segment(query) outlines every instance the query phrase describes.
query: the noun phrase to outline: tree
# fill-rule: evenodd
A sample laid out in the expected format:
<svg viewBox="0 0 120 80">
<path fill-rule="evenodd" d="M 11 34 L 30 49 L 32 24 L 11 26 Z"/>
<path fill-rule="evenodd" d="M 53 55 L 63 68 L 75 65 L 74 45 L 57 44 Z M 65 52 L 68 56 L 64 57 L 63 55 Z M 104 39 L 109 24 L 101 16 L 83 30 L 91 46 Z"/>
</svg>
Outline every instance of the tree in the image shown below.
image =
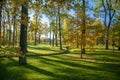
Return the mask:
<svg viewBox="0 0 120 80">
<path fill-rule="evenodd" d="M 2 4 L 3 0 L 1 0 L 0 3 L 0 49 L 1 47 L 1 40 L 2 42 L 1 37 L 1 25 L 2 13 Z"/>
<path fill-rule="evenodd" d="M 87 6 L 90 4 L 88 4 L 86 0 L 76 0 L 74 1 L 73 2 L 73 8 L 76 14 L 75 17 L 75 25 L 74 26 L 75 30 L 76 34 L 75 32 L 76 36 L 75 34 L 76 38 L 75 36 L 76 40 L 75 38 L 76 41 L 75 44 L 76 42 L 78 49 L 80 44 L 81 52 L 80 56 L 82 59 L 82 54 L 85 54 L 86 38 L 86 28 L 87 24 L 86 26 L 87 23 L 85 23 L 89 20 L 87 20 L 88 16 L 87 12 L 86 14 Z M 86 5 L 87 3 L 88 5 Z"/>
<path fill-rule="evenodd" d="M 13 47 L 17 41 L 17 27 L 18 29 L 17 24 L 19 22 L 17 18 L 18 18 L 20 14 L 17 13 L 20 13 L 20 6 L 19 2 L 21 1 L 17 0 L 19 1 L 12 1 L 13 8 L 12 6 L 13 10 L 12 14 L 13 18 L 13 28 L 12 33 L 13 31 L 13 36 L 11 37 L 13 37 L 12 39 Z"/>
<path fill-rule="evenodd" d="M 61 21 L 60 12 L 60 3 L 58 3 L 58 14 L 59 26 L 59 35 L 60 41 L 59 39 L 60 43 L 59 41 L 60 45 L 60 50 L 62 50 L 62 43 L 61 30 L 61 26 L 60 19 Z"/>
<path fill-rule="evenodd" d="M 102 0 L 102 4 L 104 8 L 105 18 L 104 22 L 106 29 L 106 49 L 109 49 L 109 31 L 113 17 L 114 17 L 116 9 L 115 11 L 114 7 L 116 7 L 113 5 L 116 5 L 118 0 L 115 0 L 115 4 L 112 4 L 114 3 L 110 0 L 109 1 L 107 0 L 103 1 L 105 0 Z M 107 19 L 107 15 L 109 19 L 108 25 L 107 23 L 106 19 L 107 21 Z M 105 5 L 105 3 L 106 3 L 106 4 Z"/>
<path fill-rule="evenodd" d="M 66 18 L 64 15 L 63 19 L 64 18 L 63 22 L 64 21 L 62 34 L 63 42 L 63 44 L 69 47 L 74 47 L 75 45 L 75 43 L 74 43 L 76 40 L 75 41 L 76 37 L 75 39 L 76 33 L 74 25 L 75 27 L 75 20 L 73 16 L 69 14 L 68 13 Z M 74 44 L 74 45 L 73 46 L 73 44 Z"/>
<path fill-rule="evenodd" d="M 62 50 L 62 35 L 61 35 L 61 10 L 65 6 L 63 5 L 66 1 L 63 1 L 63 0 L 58 0 L 56 1 L 56 0 L 50 0 L 46 2 L 47 5 L 46 6 L 49 11 L 47 11 L 48 13 L 47 13 L 48 14 L 49 12 L 50 16 L 52 15 L 52 17 L 55 16 L 57 17 L 58 16 L 58 19 L 55 20 L 59 20 L 55 22 L 58 22 L 58 31 L 59 33 L 58 34 L 59 34 L 59 45 L 60 45 L 60 50 Z M 55 35 L 56 36 L 56 40 L 57 40 L 57 31 Z M 57 43 L 57 41 L 56 42 Z M 51 5 L 52 4 L 52 5 Z M 55 18 L 54 18 L 55 19 Z M 57 24 L 57 23 L 56 24 Z M 57 26 L 56 26 L 57 27 Z M 57 29 L 57 28 L 56 28 Z"/>
<path fill-rule="evenodd" d="M 2 12 L 3 4 L 7 1 L 1 0 L 0 1 L 0 47 L 1 49 L 2 38 L 2 34 L 1 36 L 2 32 Z"/>
<path fill-rule="evenodd" d="M 116 11 L 119 9 L 119 5 L 120 1 L 118 0 L 102 0 L 100 1 L 96 0 L 97 3 L 98 2 L 97 6 L 95 7 L 95 11 L 99 12 L 100 16 L 104 13 L 104 20 L 103 18 L 104 22 L 104 25 L 106 29 L 106 43 L 105 48 L 108 49 L 109 49 L 109 38 L 110 32 L 109 34 L 110 28 L 111 27 L 113 26 L 111 25 L 113 21 Z M 94 1 L 95 1 L 95 0 L 94 0 Z"/>
<path fill-rule="evenodd" d="M 55 43 L 57 47 L 58 45 L 58 26 L 57 23 L 58 25 L 57 20 L 58 18 L 56 13 L 56 22 L 55 35 Z"/>
<path fill-rule="evenodd" d="M 118 47 L 118 50 L 120 50 L 120 14 L 119 16 L 120 12 L 120 10 L 116 16 L 115 15 L 116 18 L 114 20 L 114 25 L 113 23 L 114 27 L 112 28 L 113 34 L 112 40 L 114 42 L 112 43 L 113 45 L 114 46 Z"/>
<path fill-rule="evenodd" d="M 83 4 L 83 20 L 82 18 L 83 23 L 82 28 L 81 41 L 81 57 L 82 59 L 82 54 L 85 54 L 85 43 L 86 45 L 85 40 L 85 34 L 86 24 L 86 20 L 85 15 L 86 17 L 85 8 L 85 0 L 82 0 Z"/>
<path fill-rule="evenodd" d="M 19 64 L 23 65 L 27 63 L 26 55 L 27 53 L 27 33 L 28 19 L 28 4 L 26 0 L 23 5 L 22 3 L 22 15 L 21 13 L 22 17 L 21 19 L 22 19 L 21 25 L 20 38 L 20 47 L 21 55 L 19 57 Z"/>
<path fill-rule="evenodd" d="M 44 28 L 43 32 L 45 36 L 45 43 L 47 44 L 48 41 L 47 40 L 49 30 L 47 22 L 43 23 L 43 30 Z"/>
<path fill-rule="evenodd" d="M 54 48 L 54 37 L 55 33 L 56 29 L 55 31 L 56 27 L 56 25 L 54 20 L 50 23 L 50 27 L 53 35 L 52 41 L 52 45 Z"/>
<path fill-rule="evenodd" d="M 40 45 L 41 38 L 41 34 L 43 34 L 44 30 L 43 25 L 40 21 L 38 24 L 38 29 L 39 39 L 39 43 Z"/>
<path fill-rule="evenodd" d="M 44 7 L 44 13 L 48 16 L 50 24 L 51 22 L 52 24 L 53 20 L 57 22 L 55 22 L 56 26 L 53 27 L 55 28 L 54 31 L 55 29 L 54 34 L 53 38 L 55 35 L 55 43 L 57 47 L 58 45 L 58 5 L 57 1 L 52 0 L 54 1 L 51 0 L 47 2 L 46 3 Z M 51 44 L 51 34 L 53 31 L 52 32 L 52 27 L 50 27 L 50 46 Z M 53 39 L 53 41 L 54 41 L 54 40 Z"/>
<path fill-rule="evenodd" d="M 34 35 L 35 39 L 34 43 L 36 46 L 37 42 L 36 44 L 37 39 L 37 35 L 38 25 L 38 18 L 40 18 L 40 13 L 42 12 L 42 8 L 43 4 L 42 6 L 43 1 L 41 0 L 40 1 L 36 0 L 34 1 L 32 1 L 31 8 L 34 13 L 35 25 L 35 34 Z"/>
</svg>

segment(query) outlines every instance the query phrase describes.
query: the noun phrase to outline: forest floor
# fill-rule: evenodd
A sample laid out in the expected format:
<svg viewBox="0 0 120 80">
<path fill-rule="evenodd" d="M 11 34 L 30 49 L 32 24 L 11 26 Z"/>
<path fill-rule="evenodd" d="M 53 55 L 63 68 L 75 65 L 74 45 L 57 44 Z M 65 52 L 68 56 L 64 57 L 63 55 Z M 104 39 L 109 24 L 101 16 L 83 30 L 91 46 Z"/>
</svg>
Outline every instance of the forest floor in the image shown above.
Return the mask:
<svg viewBox="0 0 120 80">
<path fill-rule="evenodd" d="M 27 59 L 27 65 L 19 65 L 18 62 L 18 57 L 4 57 L 0 58 L 0 80 L 120 80 L 120 51 L 117 50 L 116 49 L 114 54 L 112 50 L 106 50 L 102 47 L 95 47 L 95 49 L 91 51 L 88 50 L 85 55 L 84 53 L 83 55 L 83 59 L 80 59 L 80 50 L 78 49 L 71 49 L 71 53 L 65 53 L 64 50 L 60 51 L 58 47 L 54 47 L 54 48 L 47 45 L 38 45 L 36 46 L 32 45 L 28 45 L 28 55 L 37 55 L 35 56 L 28 56 Z M 63 53 L 65 54 L 60 54 Z M 58 55 L 59 54 L 61 55 Z"/>
</svg>

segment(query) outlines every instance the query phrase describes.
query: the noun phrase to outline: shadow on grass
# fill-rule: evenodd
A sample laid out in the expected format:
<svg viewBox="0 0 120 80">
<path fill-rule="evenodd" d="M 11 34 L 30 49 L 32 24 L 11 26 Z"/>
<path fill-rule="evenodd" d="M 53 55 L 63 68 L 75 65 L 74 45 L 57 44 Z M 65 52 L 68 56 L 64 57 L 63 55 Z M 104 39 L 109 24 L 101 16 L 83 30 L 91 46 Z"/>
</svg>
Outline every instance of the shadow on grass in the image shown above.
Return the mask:
<svg viewBox="0 0 120 80">
<path fill-rule="evenodd" d="M 59 74 L 59 72 L 55 73 L 55 72 L 48 71 L 43 69 L 41 69 L 32 65 L 27 64 L 29 65 L 25 66 L 25 67 L 33 70 L 40 73 L 41 74 L 52 77 L 52 79 L 47 79 L 50 80 L 76 80 L 80 79 L 79 76 L 76 77 L 65 74 Z"/>
<path fill-rule="evenodd" d="M 95 71 L 96 72 L 97 71 L 102 71 L 103 73 L 105 72 L 115 74 L 112 76 L 117 76 L 116 79 L 117 79 L 119 78 L 120 80 L 119 73 L 120 75 L 120 64 L 112 64 L 98 63 L 96 64 L 96 63 L 92 63 L 93 65 L 95 64 L 97 65 L 98 66 L 93 66 L 87 65 L 75 63 L 68 61 L 56 60 L 43 57 L 39 57 L 43 62 L 44 64 L 44 61 L 47 61 L 47 65 L 48 63 L 52 63 L 54 64 L 50 64 L 56 67 L 57 68 L 57 72 L 59 73 L 63 73 L 63 75 L 61 74 L 57 74 L 56 72 L 56 74 L 53 72 L 51 72 L 39 69 L 33 66 L 30 67 L 32 69 L 39 72 L 40 73 L 41 73 L 45 75 L 50 76 L 55 78 L 55 80 L 80 80 L 80 79 L 84 80 L 88 80 L 89 79 L 80 75 L 88 76 L 88 74 L 92 75 L 90 76 L 93 77 L 99 80 L 100 79 L 100 80 L 105 79 L 103 78 L 107 79 L 107 77 L 102 75 L 105 75 L 103 74 L 96 75 Z M 93 75 L 89 73 L 87 74 L 88 73 L 81 70 L 85 70 L 83 69 L 89 70 L 87 71 L 91 70 L 95 73 Z M 54 58 L 59 58 L 58 56 L 56 57 L 54 55 Z M 65 67 L 65 66 L 69 66 L 70 67 Z M 80 73 L 81 74 L 76 74 L 76 73 Z M 29 68 L 29 66 L 27 67 Z M 101 77 L 101 79 L 99 78 Z M 92 80 L 91 78 L 90 80 Z M 114 80 L 113 78 L 112 80 Z"/>
<path fill-rule="evenodd" d="M 106 51 L 100 51 L 90 52 L 86 54 L 89 56 L 95 57 L 93 58 L 98 61 L 112 62 L 120 62 L 120 54 L 112 53 L 111 51 L 107 50 L 108 51 L 104 50 Z"/>
<path fill-rule="evenodd" d="M 28 56 L 51 56 L 56 55 L 65 54 L 67 52 L 62 52 L 50 53 L 45 54 L 32 52 L 33 51 L 29 51 L 27 55 Z"/>
<path fill-rule="evenodd" d="M 4 63 L 0 63 L 0 65 L 3 65 L 1 66 L 0 67 L 0 79 L 3 80 L 28 80 L 31 78 L 28 78 L 24 75 L 28 73 L 26 70 L 21 70 L 24 69 L 30 69 L 38 73 L 39 73 L 39 75 L 43 74 L 43 75 L 51 77 L 51 79 L 46 79 L 49 80 L 78 80 L 81 78 L 78 76 L 71 76 L 68 74 L 59 74 L 59 72 L 55 73 L 53 70 L 52 72 L 48 70 L 42 69 L 38 66 L 37 67 L 30 64 L 24 65 L 22 66 L 18 65 L 17 61 L 11 58 L 8 59 L 10 62 L 3 64 Z M 34 79 L 37 80 L 43 79 L 45 78 L 37 77 Z M 16 67 L 18 68 L 14 70 L 13 68 Z M 49 63 L 44 63 L 47 64 Z M 33 75 L 35 75 L 34 73 Z M 32 80 L 32 76 L 31 79 Z M 84 80 L 83 78 L 82 80 Z"/>
<path fill-rule="evenodd" d="M 24 69 L 30 69 L 38 73 L 39 73 L 39 75 L 43 74 L 43 75 L 51 77 L 51 80 L 106 80 L 109 78 L 105 76 L 103 76 L 106 72 L 111 73 L 117 78 L 115 79 L 110 79 L 113 80 L 119 80 L 120 78 L 119 76 L 120 72 L 120 64 L 106 63 L 87 62 L 85 63 L 87 64 L 83 64 L 78 62 L 76 63 L 77 62 L 72 62 L 69 60 L 63 60 L 62 56 L 58 56 L 59 55 L 55 56 L 50 56 L 42 57 L 44 56 L 38 57 L 39 56 L 34 57 L 36 56 L 32 56 L 27 60 L 32 59 L 34 58 L 38 60 L 43 64 L 47 64 L 47 65 L 43 67 L 46 67 L 55 68 L 56 71 L 50 71 L 46 69 L 42 69 L 40 66 L 36 66 L 34 62 L 34 64 L 29 64 L 22 66 L 18 65 L 18 63 L 15 59 L 11 58 L 8 58 L 8 62 L 4 63 L 5 62 L 0 63 L 0 79 L 3 80 L 28 80 L 26 76 L 23 74 L 27 74 L 27 71 L 25 70 L 21 70 Z M 96 74 L 96 71 L 104 72 L 102 74 L 98 73 L 99 75 Z M 14 67 L 17 67 L 18 69 L 19 70 L 14 69 Z M 92 71 L 94 73 L 89 73 L 88 71 Z M 36 78 L 36 80 L 40 80 L 40 76 L 39 78 Z M 52 65 L 52 67 L 51 67 L 48 65 Z M 88 64 L 93 64 L 91 65 Z M 13 69 L 11 69 L 12 67 Z M 57 74 L 56 72 L 57 70 Z M 48 80 L 50 80 L 49 78 Z M 84 71 L 85 70 L 87 71 Z"/>
<path fill-rule="evenodd" d="M 14 68 L 19 66 L 17 61 L 11 58 L 2 58 L 2 60 L 0 60 L 0 79 L 3 80 L 26 80 L 27 79 L 24 74 L 22 70 L 20 69 L 18 70 L 14 69 Z"/>
<path fill-rule="evenodd" d="M 89 66 L 90 65 L 78 64 L 78 63 L 71 62 L 67 60 L 66 61 L 64 60 L 63 62 L 62 60 L 51 60 L 52 59 L 44 58 L 44 57 L 40 57 L 46 61 L 54 62 L 59 64 L 63 64 L 68 66 L 71 66 L 71 67 L 76 67 L 76 68 L 85 68 L 85 69 L 91 69 L 91 70 L 95 70 L 96 71 L 96 70 L 99 70 L 99 71 L 115 72 L 116 74 L 120 74 L 120 72 L 119 72 L 120 71 L 120 64 L 113 64 L 113 63 L 96 63 L 96 62 L 92 62 L 93 64 L 96 64 L 97 66 Z M 59 56 L 54 56 L 55 58 L 61 58 Z M 119 70 L 118 72 L 116 71 Z M 88 64 L 86 63 L 86 64 Z M 118 69 L 116 70 L 116 69 Z"/>
</svg>

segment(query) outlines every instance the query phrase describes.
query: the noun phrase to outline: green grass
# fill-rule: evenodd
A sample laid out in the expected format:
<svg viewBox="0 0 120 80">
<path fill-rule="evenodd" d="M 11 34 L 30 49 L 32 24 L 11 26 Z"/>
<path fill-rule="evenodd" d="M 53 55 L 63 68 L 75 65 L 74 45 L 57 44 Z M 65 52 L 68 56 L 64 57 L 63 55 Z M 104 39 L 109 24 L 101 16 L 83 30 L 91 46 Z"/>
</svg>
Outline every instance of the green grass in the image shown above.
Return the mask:
<svg viewBox="0 0 120 80">
<path fill-rule="evenodd" d="M 0 58 L 0 80 L 120 80 L 120 55 L 118 51 L 116 49 L 116 53 L 112 53 L 112 50 L 106 50 L 102 49 L 99 47 L 93 52 L 88 51 L 87 54 L 83 54 L 83 59 L 78 58 L 80 57 L 80 50 L 76 49 L 72 49 L 70 54 L 65 54 L 46 56 L 31 56 L 27 57 L 27 63 L 29 64 L 22 66 L 18 64 L 18 58 Z M 33 54 L 47 54 L 56 53 L 60 51 L 58 47 L 53 48 L 49 46 L 43 45 L 39 45 L 35 46 L 33 45 L 29 45 L 28 48 L 28 54 L 33 52 Z"/>
<path fill-rule="evenodd" d="M 28 45 L 28 52 L 30 53 L 32 53 L 37 54 L 35 53 L 40 54 L 45 54 L 56 53 L 61 52 L 63 51 L 59 50 L 59 47 L 52 47 L 49 45 L 45 45 L 41 44 L 39 45 L 35 46 L 37 45 Z"/>
</svg>

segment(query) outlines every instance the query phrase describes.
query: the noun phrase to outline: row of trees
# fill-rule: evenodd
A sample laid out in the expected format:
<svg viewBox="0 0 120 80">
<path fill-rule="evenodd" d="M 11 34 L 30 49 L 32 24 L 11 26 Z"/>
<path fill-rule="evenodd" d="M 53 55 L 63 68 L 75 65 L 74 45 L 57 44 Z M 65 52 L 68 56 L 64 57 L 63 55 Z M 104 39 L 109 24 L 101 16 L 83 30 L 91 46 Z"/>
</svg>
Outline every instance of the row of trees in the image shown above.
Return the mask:
<svg viewBox="0 0 120 80">
<path fill-rule="evenodd" d="M 27 44 L 27 34 L 28 18 L 28 4 L 27 0 L 25 1 L 26 0 L 19 1 L 21 0 L 16 1 L 6 0 L 1 0 L 0 3 L 0 47 L 5 46 L 10 48 L 10 47 L 15 45 L 17 39 L 14 38 L 17 38 L 18 34 L 17 29 L 21 30 L 20 31 L 19 33 L 20 37 L 19 39 L 20 43 L 19 42 L 20 48 L 21 56 L 19 56 L 19 64 L 26 64 L 26 60 Z"/>
<path fill-rule="evenodd" d="M 68 47 L 74 47 L 81 48 L 81 56 L 80 56 L 82 59 L 82 54 L 85 54 L 85 49 L 90 48 L 91 48 L 95 45 L 102 44 L 100 45 L 105 45 L 106 43 L 106 49 L 109 49 L 109 44 L 116 46 L 120 49 L 120 5 L 119 7 L 120 1 L 118 0 L 99 0 L 101 1 L 95 0 L 45 0 L 14 0 L 1 0 L 0 3 L 0 47 L 6 46 L 7 47 L 12 48 L 10 47 L 15 47 L 19 42 L 20 48 L 20 52 L 19 63 L 22 64 L 26 64 L 27 43 L 28 42 L 31 44 L 34 40 L 34 44 L 40 43 L 41 39 L 41 35 L 45 35 L 50 45 L 54 46 L 54 45 L 58 46 L 59 44 L 61 51 L 62 49 L 62 45 L 66 45 Z M 41 22 L 42 16 L 43 14 L 47 16 L 50 24 Z M 29 17 L 29 14 L 33 14 L 32 19 L 33 20 L 29 20 L 30 15 Z M 91 5 L 92 3 L 96 4 L 92 7 Z M 49 34 L 49 38 L 47 37 Z"/>
</svg>

